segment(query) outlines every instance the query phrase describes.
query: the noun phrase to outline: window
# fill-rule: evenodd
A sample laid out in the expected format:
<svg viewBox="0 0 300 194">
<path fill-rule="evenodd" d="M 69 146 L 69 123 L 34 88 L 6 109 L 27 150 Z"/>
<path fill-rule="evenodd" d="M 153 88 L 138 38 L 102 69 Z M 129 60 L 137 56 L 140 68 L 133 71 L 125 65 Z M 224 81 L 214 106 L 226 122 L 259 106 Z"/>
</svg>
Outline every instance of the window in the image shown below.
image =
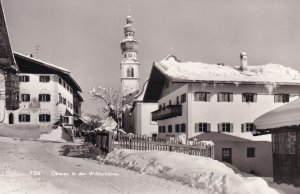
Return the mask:
<svg viewBox="0 0 300 194">
<path fill-rule="evenodd" d="M 62 103 L 63 100 L 61 94 L 59 94 L 59 103 Z"/>
<path fill-rule="evenodd" d="M 30 122 L 30 115 L 28 114 L 20 114 L 19 117 L 19 122 Z"/>
<path fill-rule="evenodd" d="M 162 133 L 165 133 L 166 131 L 166 127 L 164 126 L 162 126 Z"/>
<path fill-rule="evenodd" d="M 177 96 L 176 100 L 176 104 L 179 105 L 179 96 Z"/>
<path fill-rule="evenodd" d="M 278 94 L 274 94 L 274 102 L 277 103 L 281 103 L 279 102 L 284 103 L 289 102 L 289 94 L 285 94 L 282 93 Z"/>
<path fill-rule="evenodd" d="M 44 102 L 49 102 L 50 100 L 50 94 L 39 94 L 39 101 Z"/>
<path fill-rule="evenodd" d="M 127 77 L 134 77 L 134 71 L 132 67 L 128 67 L 127 70 Z"/>
<path fill-rule="evenodd" d="M 233 102 L 233 93 L 224 92 L 220 92 L 218 95 L 218 102 Z"/>
<path fill-rule="evenodd" d="M 74 89 L 70 88 L 70 93 L 73 94 L 73 90 Z"/>
<path fill-rule="evenodd" d="M 73 105 L 74 104 L 70 103 L 70 108 L 73 109 Z"/>
<path fill-rule="evenodd" d="M 158 131 L 158 133 L 162 133 L 162 126 L 159 126 Z"/>
<path fill-rule="evenodd" d="M 181 103 L 182 103 L 186 102 L 186 93 L 185 93 L 181 95 Z"/>
<path fill-rule="evenodd" d="M 242 96 L 242 102 L 257 102 L 257 94 L 253 93 L 243 93 Z"/>
<path fill-rule="evenodd" d="M 218 126 L 218 131 L 221 132 L 233 132 L 233 123 L 219 123 Z"/>
<path fill-rule="evenodd" d="M 39 117 L 39 121 L 42 122 L 50 122 L 50 114 L 40 114 Z"/>
<path fill-rule="evenodd" d="M 63 100 L 63 104 L 66 105 L 67 100 L 65 99 L 67 98 L 62 98 Z"/>
<path fill-rule="evenodd" d="M 255 128 L 255 127 L 254 123 L 246 123 L 242 124 L 242 132 L 250 132 L 254 130 Z"/>
<path fill-rule="evenodd" d="M 30 100 L 30 94 L 21 94 L 21 101 L 24 102 L 29 102 Z"/>
<path fill-rule="evenodd" d="M 194 99 L 196 101 L 200 101 L 209 102 L 210 100 L 210 93 L 206 92 L 195 92 Z"/>
<path fill-rule="evenodd" d="M 186 125 L 187 124 L 183 123 L 181 125 L 181 132 L 184 133 L 186 132 Z"/>
<path fill-rule="evenodd" d="M 63 82 L 63 87 L 66 88 L 66 82 Z"/>
<path fill-rule="evenodd" d="M 169 99 L 169 105 L 173 104 L 172 103 L 171 99 L 170 101 Z"/>
<path fill-rule="evenodd" d="M 195 123 L 195 132 L 209 132 L 210 130 L 210 123 Z"/>
<path fill-rule="evenodd" d="M 62 122 L 65 123 L 69 123 L 69 117 L 67 117 L 63 116 L 62 118 Z"/>
<path fill-rule="evenodd" d="M 168 133 L 172 133 L 172 125 L 168 125 Z"/>
<path fill-rule="evenodd" d="M 50 82 L 50 76 L 40 76 L 40 82 Z"/>
<path fill-rule="evenodd" d="M 59 78 L 59 84 L 62 85 L 62 80 L 63 79 Z"/>
<path fill-rule="evenodd" d="M 175 131 L 176 133 L 180 133 L 180 126 L 181 125 L 177 124 L 175 126 Z"/>
<path fill-rule="evenodd" d="M 248 158 L 252 158 L 255 157 L 255 148 L 251 147 L 247 148 L 247 156 Z"/>
<path fill-rule="evenodd" d="M 19 76 L 19 82 L 29 82 L 29 76 L 21 75 L 23 76 Z"/>
</svg>

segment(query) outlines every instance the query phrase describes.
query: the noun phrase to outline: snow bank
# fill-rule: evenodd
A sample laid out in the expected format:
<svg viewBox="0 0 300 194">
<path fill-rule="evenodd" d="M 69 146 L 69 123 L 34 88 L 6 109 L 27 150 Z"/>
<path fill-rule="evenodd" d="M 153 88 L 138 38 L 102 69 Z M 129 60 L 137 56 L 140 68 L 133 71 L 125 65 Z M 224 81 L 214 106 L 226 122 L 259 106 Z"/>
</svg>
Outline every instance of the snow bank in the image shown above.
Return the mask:
<svg viewBox="0 0 300 194">
<path fill-rule="evenodd" d="M 64 193 L 50 183 L 48 182 L 43 182 L 38 179 L 39 178 L 34 178 L 29 175 L 24 174 L 11 171 L 8 171 L 4 172 L 0 172 L 0 193 L 4 194 L 24 194 L 22 193 L 38 194 L 42 193 L 47 194 L 51 194 L 55 193 L 59 194 Z"/>
<path fill-rule="evenodd" d="M 210 158 L 180 154 L 180 153 L 157 151 L 142 151 L 119 149 L 109 153 L 105 159 L 105 163 L 127 168 L 140 172 L 158 176 L 159 177 L 171 180 L 175 180 L 188 185 L 199 188 L 209 194 L 215 194 L 219 193 L 226 194 L 256 194 L 260 193 L 267 194 L 279 194 L 275 190 L 269 187 L 264 179 L 256 177 L 243 177 L 239 174 L 235 174 L 233 170 L 222 163 Z"/>
<path fill-rule="evenodd" d="M 245 81 L 248 82 L 252 82 L 277 83 L 279 79 L 280 82 L 295 83 L 300 83 L 300 76 L 299 72 L 289 67 L 284 66 L 279 64 L 269 64 L 258 66 L 248 66 L 242 71 L 239 70 L 239 66 L 233 67 L 229 66 L 225 66 L 213 64 L 209 64 L 198 62 L 180 62 L 171 57 L 165 59 L 160 62 L 155 64 L 158 68 L 162 70 L 165 74 L 174 79 L 183 80 L 225 81 L 231 81 L 236 83 Z"/>
<path fill-rule="evenodd" d="M 61 142 L 65 142 L 67 141 L 63 139 L 62 135 L 63 135 L 62 129 L 63 128 L 59 127 L 58 128 L 51 131 L 51 133 L 47 134 L 42 134 L 39 139 L 42 140 L 50 141 Z"/>
</svg>

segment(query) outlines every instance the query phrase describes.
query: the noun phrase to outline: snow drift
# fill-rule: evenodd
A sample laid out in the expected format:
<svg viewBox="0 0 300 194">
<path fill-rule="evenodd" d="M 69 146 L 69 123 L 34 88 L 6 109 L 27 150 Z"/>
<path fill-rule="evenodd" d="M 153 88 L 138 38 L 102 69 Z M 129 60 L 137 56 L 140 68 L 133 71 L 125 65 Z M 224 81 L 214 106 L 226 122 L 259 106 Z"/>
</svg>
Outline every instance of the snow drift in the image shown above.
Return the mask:
<svg viewBox="0 0 300 194">
<path fill-rule="evenodd" d="M 105 163 L 127 168 L 137 171 L 141 173 L 146 173 L 170 180 L 174 180 L 200 189 L 209 194 L 216 194 L 220 193 L 225 194 L 256 194 L 260 193 L 267 194 L 278 194 L 278 192 L 268 186 L 268 185 L 264 179 L 257 177 L 244 177 L 239 174 L 236 174 L 233 170 L 222 163 L 210 158 L 182 154 L 173 152 L 153 151 L 141 151 L 133 150 L 119 149 L 109 153 L 105 159 Z"/>
</svg>

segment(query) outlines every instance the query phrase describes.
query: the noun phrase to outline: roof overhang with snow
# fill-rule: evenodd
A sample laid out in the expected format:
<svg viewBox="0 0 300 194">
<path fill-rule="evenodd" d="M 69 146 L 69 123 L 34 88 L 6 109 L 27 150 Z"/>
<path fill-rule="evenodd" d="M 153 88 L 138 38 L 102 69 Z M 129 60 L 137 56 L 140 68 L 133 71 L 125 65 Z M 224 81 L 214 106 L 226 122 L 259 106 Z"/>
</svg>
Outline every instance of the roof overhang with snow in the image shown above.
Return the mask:
<svg viewBox="0 0 300 194">
<path fill-rule="evenodd" d="M 159 62 L 153 64 L 149 80 L 148 86 L 145 93 L 144 100 L 146 102 L 157 102 L 159 99 L 166 79 L 174 83 L 210 83 L 214 84 L 218 83 L 223 84 L 248 85 L 271 85 L 276 87 L 278 85 L 300 85 L 300 74 L 292 68 L 277 64 L 269 64 L 258 66 L 249 66 L 244 70 L 240 70 L 239 67 L 226 66 L 213 64 L 207 64 L 199 62 L 181 62 L 174 56 L 168 56 L 168 57 Z"/>
<path fill-rule="evenodd" d="M 300 100 L 299 98 L 282 106 L 278 108 L 266 113 L 259 117 L 254 121 L 254 123 L 256 127 L 256 133 L 253 135 L 261 135 L 268 134 L 276 132 L 283 131 L 300 130 Z"/>
<path fill-rule="evenodd" d="M 57 74 L 69 84 L 75 92 L 80 91 L 78 92 L 82 92 L 81 88 L 80 87 L 72 76 L 71 77 L 70 71 L 46 62 L 32 58 L 19 53 L 14 52 L 15 59 L 21 73 L 44 74 Z"/>
</svg>

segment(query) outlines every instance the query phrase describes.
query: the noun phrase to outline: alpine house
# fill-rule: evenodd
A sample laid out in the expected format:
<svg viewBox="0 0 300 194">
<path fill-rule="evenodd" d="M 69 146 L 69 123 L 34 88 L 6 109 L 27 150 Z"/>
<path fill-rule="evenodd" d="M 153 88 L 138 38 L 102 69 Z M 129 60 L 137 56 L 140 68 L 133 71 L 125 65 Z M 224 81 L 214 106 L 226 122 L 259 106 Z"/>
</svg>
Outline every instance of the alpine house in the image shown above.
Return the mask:
<svg viewBox="0 0 300 194">
<path fill-rule="evenodd" d="M 251 132 L 255 129 L 254 120 L 259 116 L 282 105 L 287 102 L 292 101 L 299 96 L 300 86 L 300 75 L 297 71 L 279 64 L 268 64 L 260 66 L 248 66 L 246 53 L 242 52 L 240 55 L 240 65 L 234 67 L 221 64 L 208 64 L 197 62 L 181 62 L 174 56 L 169 56 L 161 61 L 154 63 L 151 72 L 148 86 L 145 93 L 144 102 L 158 102 L 158 110 L 152 112 L 152 121 L 158 121 L 158 137 L 165 138 L 175 138 L 180 135 L 184 134 L 190 139 L 213 141 L 216 145 L 215 155 L 216 159 L 222 161 L 233 164 L 241 170 L 245 172 L 266 176 L 272 176 L 272 157 L 271 136 L 253 136 Z"/>
</svg>

